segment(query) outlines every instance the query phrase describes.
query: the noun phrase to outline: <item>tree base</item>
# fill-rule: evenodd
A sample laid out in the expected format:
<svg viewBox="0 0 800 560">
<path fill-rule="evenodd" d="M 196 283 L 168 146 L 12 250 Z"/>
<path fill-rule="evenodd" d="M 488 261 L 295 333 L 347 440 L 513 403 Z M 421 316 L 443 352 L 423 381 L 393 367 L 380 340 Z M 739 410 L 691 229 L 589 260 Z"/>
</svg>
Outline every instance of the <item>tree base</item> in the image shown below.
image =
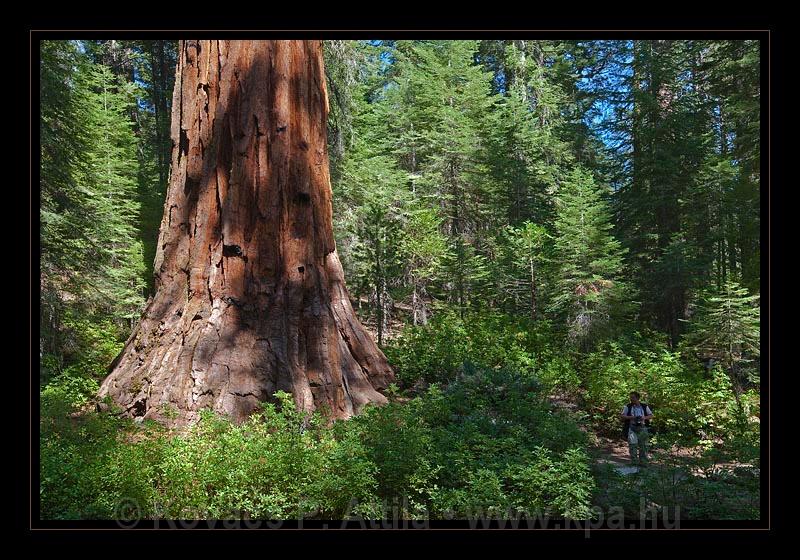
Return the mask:
<svg viewBox="0 0 800 560">
<path fill-rule="evenodd" d="M 341 265 L 334 251 L 326 260 L 322 276 L 327 277 L 330 291 L 319 291 L 314 298 L 300 286 L 289 282 L 277 289 L 272 304 L 265 308 L 228 298 L 193 298 L 183 303 L 163 292 L 149 303 L 142 319 L 112 367 L 113 371 L 102 384 L 99 397 L 108 396 L 123 409 L 126 416 L 157 420 L 171 426 L 187 425 L 197 420 L 202 409 L 211 409 L 240 423 L 280 390 L 292 393 L 299 410 L 319 410 L 329 418 L 342 419 L 358 414 L 366 404 L 384 404 L 388 399 L 378 391 L 387 388 L 394 375 L 385 358 L 358 320 L 342 283 Z M 319 298 L 326 293 L 333 295 L 328 302 Z"/>
</svg>

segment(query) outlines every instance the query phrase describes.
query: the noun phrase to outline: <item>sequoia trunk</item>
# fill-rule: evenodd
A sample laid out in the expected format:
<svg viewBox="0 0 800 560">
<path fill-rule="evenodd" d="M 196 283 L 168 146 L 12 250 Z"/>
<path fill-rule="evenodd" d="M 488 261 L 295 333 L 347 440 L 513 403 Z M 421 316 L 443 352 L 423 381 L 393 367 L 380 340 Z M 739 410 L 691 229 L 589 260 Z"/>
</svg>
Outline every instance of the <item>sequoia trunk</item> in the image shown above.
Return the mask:
<svg viewBox="0 0 800 560">
<path fill-rule="evenodd" d="M 333 237 L 331 192 L 326 141 L 327 100 L 321 41 L 181 41 L 173 100 L 171 173 L 155 262 L 156 292 L 100 390 L 100 397 L 108 395 L 131 416 L 163 419 L 175 418 L 178 424 L 194 421 L 200 409 L 211 408 L 241 421 L 279 390 L 291 392 L 300 410 L 327 409 L 332 418 L 346 418 L 358 412 L 365 404 L 387 402 L 377 390 L 385 388 L 394 376 L 384 356 L 362 326 L 351 307 Z"/>
</svg>

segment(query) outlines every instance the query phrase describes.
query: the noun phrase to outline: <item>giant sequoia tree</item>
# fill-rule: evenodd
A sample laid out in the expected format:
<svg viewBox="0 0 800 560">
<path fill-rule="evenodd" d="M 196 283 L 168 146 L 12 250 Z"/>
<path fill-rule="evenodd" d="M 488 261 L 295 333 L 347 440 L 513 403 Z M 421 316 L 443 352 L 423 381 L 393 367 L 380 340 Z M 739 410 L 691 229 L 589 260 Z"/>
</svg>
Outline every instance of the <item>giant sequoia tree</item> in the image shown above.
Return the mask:
<svg viewBox="0 0 800 560">
<path fill-rule="evenodd" d="M 331 192 L 326 141 L 327 98 L 320 41 L 181 41 L 173 100 L 171 173 L 155 261 L 156 292 L 100 389 L 100 397 L 108 395 L 130 415 L 161 419 L 177 408 L 179 423 L 193 421 L 201 408 L 212 408 L 241 420 L 279 389 L 292 392 L 300 410 L 326 408 L 334 418 L 349 417 L 369 402 L 386 402 L 380 392 L 394 376 L 384 356 L 360 324 L 350 304 L 332 232 Z"/>
</svg>

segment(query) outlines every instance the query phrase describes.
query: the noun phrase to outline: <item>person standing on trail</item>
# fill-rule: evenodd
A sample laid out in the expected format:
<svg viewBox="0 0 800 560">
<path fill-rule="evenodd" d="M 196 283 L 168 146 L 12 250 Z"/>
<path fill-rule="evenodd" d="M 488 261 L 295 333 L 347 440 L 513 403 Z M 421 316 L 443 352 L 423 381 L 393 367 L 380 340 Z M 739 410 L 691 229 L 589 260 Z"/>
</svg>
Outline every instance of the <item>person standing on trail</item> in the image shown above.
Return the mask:
<svg viewBox="0 0 800 560">
<path fill-rule="evenodd" d="M 624 421 L 623 435 L 627 438 L 631 460 L 633 464 L 646 464 L 648 460 L 647 453 L 650 420 L 653 416 L 652 411 L 647 404 L 640 402 L 640 394 L 634 391 L 630 393 L 630 401 L 622 410 L 621 416 Z"/>
</svg>

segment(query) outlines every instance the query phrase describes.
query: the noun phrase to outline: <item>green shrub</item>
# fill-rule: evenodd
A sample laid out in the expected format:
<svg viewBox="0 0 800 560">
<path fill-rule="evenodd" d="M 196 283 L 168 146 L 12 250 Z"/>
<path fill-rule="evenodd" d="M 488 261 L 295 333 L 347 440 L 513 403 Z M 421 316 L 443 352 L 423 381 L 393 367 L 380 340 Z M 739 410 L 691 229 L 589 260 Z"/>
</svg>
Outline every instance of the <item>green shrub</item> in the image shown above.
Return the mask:
<svg viewBox="0 0 800 560">
<path fill-rule="evenodd" d="M 64 326 L 66 332 L 64 350 L 66 358 L 65 363 L 78 365 L 88 372 L 98 375 L 103 376 L 106 368 L 123 348 L 127 330 L 108 319 L 97 321 L 91 317 L 72 312 L 67 315 Z"/>
<path fill-rule="evenodd" d="M 89 402 L 96 394 L 99 389 L 99 382 L 92 377 L 84 375 L 72 368 L 68 368 L 64 373 L 58 375 L 40 390 L 40 394 L 42 415 L 46 417 L 58 417 L 78 409 Z"/>
<path fill-rule="evenodd" d="M 611 512 L 611 508 L 621 508 L 626 518 L 639 519 L 643 515 L 651 517 L 655 514 L 670 519 L 758 519 L 760 515 L 760 479 L 757 471 L 749 467 L 724 470 L 714 468 L 714 459 L 705 456 L 697 458 L 668 457 L 634 474 L 622 475 L 610 465 L 598 465 L 595 469 L 597 484 L 594 502 L 602 511 Z"/>
<path fill-rule="evenodd" d="M 749 420 L 741 420 L 729 378 L 717 367 L 709 373 L 683 359 L 678 352 L 643 350 L 636 352 L 629 349 L 624 351 L 618 343 L 610 343 L 586 357 L 581 366 L 581 375 L 584 380 L 584 400 L 591 419 L 597 427 L 611 435 L 618 434 L 621 427 L 619 416 L 623 406 L 629 401 L 629 393 L 634 390 L 642 393 L 642 400 L 653 406 L 655 414 L 653 422 L 659 433 L 677 435 L 686 443 L 699 440 L 709 442 L 734 436 L 746 427 L 758 410 L 758 397 L 754 391 L 744 396 L 743 401 L 747 403 Z"/>
<path fill-rule="evenodd" d="M 565 352 L 555 354 L 546 360 L 542 360 L 542 365 L 537 371 L 537 376 L 543 385 L 551 391 L 557 391 L 565 394 L 574 396 L 579 394 L 581 386 L 581 379 L 570 355 Z"/>
<path fill-rule="evenodd" d="M 265 403 L 262 410 L 238 426 L 208 410 L 186 434 L 174 434 L 151 422 L 138 425 L 110 414 L 94 412 L 90 405 L 98 388 L 99 364 L 112 354 L 102 329 L 86 329 L 98 350 L 62 368 L 50 359 L 57 371 L 41 389 L 40 486 L 41 516 L 53 519 L 115 518 L 124 504 L 131 502 L 143 517 L 230 518 L 343 518 L 355 514 L 373 518 L 399 506 L 402 515 L 440 518 L 515 515 L 519 512 L 586 518 L 592 503 L 622 505 L 629 513 L 638 510 L 642 496 L 653 503 L 682 505 L 689 516 L 751 516 L 758 506 L 759 396 L 754 389 L 734 400 L 729 379 L 719 368 L 708 372 L 657 345 L 631 340 L 607 344 L 583 358 L 558 352 L 526 321 L 484 313 L 462 320 L 446 313 L 427 326 L 408 330 L 388 350 L 405 387 L 422 379 L 431 384 L 409 400 L 398 398 L 401 390 L 392 387 L 392 402 L 382 407 L 368 407 L 361 415 L 346 422 L 325 423 L 320 414 L 308 415 L 297 410 L 290 395 L 278 392 L 278 404 Z M 576 414 L 553 406 L 547 397 L 553 389 L 578 394 L 594 425 L 616 436 L 620 429 L 619 413 L 631 390 L 640 390 L 656 410 L 657 444 L 704 441 L 709 449 L 702 459 L 708 477 L 670 478 L 670 469 L 655 468 L 633 481 L 601 467 L 590 471 L 586 435 L 578 426 Z M 751 465 L 735 474 L 719 474 L 714 466 L 734 459 Z M 728 509 L 713 503 L 715 491 Z"/>
<path fill-rule="evenodd" d="M 590 517 L 590 506 L 594 485 L 594 480 L 588 465 L 588 458 L 583 449 L 576 447 L 568 450 L 560 456 L 556 456 L 547 448 L 537 447 L 532 451 L 530 463 L 523 466 L 519 465 L 509 468 L 509 477 L 515 498 L 514 507 L 531 514 L 542 513 L 574 519 L 586 519 Z"/>
<path fill-rule="evenodd" d="M 222 518 L 246 516 L 253 518 L 296 518 L 300 515 L 339 519 L 375 504 L 375 468 L 353 430 L 324 427 L 318 418 L 311 420 L 298 413 L 291 398 L 283 392 L 281 409 L 268 403 L 263 414 L 256 414 L 239 426 L 208 411 L 188 434 L 169 436 L 156 426 L 139 427 L 105 414 L 87 412 L 73 422 L 57 422 L 43 416 L 40 485 L 41 514 L 43 518 L 114 518 L 125 501 L 134 502 L 143 517 L 190 518 Z"/>
<path fill-rule="evenodd" d="M 427 463 L 431 450 L 431 432 L 423 417 L 410 412 L 411 408 L 394 402 L 382 407 L 370 407 L 360 416 L 352 421 L 353 427 L 357 429 L 371 461 L 377 466 L 378 492 L 381 497 L 388 499 L 401 499 L 417 492 L 413 492 L 412 486 L 419 486 L 420 480 L 426 480 Z"/>
<path fill-rule="evenodd" d="M 470 517 L 478 515 L 505 516 L 515 508 L 529 507 L 531 500 L 513 500 L 520 488 L 519 475 L 527 469 L 544 468 L 544 462 L 536 463 L 536 458 L 547 457 L 550 462 L 550 486 L 538 498 L 543 511 L 557 515 L 583 516 L 589 509 L 593 484 L 586 455 L 576 451 L 586 445 L 586 437 L 567 413 L 554 411 L 541 393 L 541 387 L 533 375 L 516 373 L 507 370 L 481 369 L 468 364 L 460 376 L 443 389 L 436 385 L 404 405 L 389 404 L 350 421 L 359 427 L 368 453 L 377 466 L 378 494 L 386 502 L 408 504 L 408 516 L 424 511 L 434 518 Z"/>
<path fill-rule="evenodd" d="M 485 369 L 502 368 L 531 374 L 545 362 L 550 353 L 545 325 L 539 323 L 533 324 L 527 319 L 514 317 L 498 313 L 472 312 L 462 320 L 456 313 L 444 311 L 434 316 L 429 325 L 404 328 L 402 333 L 386 346 L 385 351 L 402 384 L 407 388 L 422 379 L 429 383 L 452 381 L 463 369 L 465 361 Z"/>
<path fill-rule="evenodd" d="M 441 517 L 462 519 L 486 517 L 496 518 L 505 516 L 509 513 L 510 501 L 504 490 L 504 481 L 498 473 L 486 468 L 480 468 L 475 471 L 467 473 L 464 488 L 445 488 L 434 494 L 433 513 Z"/>
<path fill-rule="evenodd" d="M 312 420 L 299 413 L 288 393 L 278 393 L 281 403 L 280 411 L 272 404 L 265 404 L 263 414 L 256 414 L 239 426 L 207 413 L 188 437 L 176 437 L 170 440 L 164 459 L 161 492 L 168 516 L 184 515 L 188 512 L 204 517 L 240 517 L 282 519 L 309 516 L 339 518 L 352 514 L 355 505 L 374 503 L 374 468 L 357 439 L 346 431 L 325 428 L 317 417 Z"/>
</svg>

